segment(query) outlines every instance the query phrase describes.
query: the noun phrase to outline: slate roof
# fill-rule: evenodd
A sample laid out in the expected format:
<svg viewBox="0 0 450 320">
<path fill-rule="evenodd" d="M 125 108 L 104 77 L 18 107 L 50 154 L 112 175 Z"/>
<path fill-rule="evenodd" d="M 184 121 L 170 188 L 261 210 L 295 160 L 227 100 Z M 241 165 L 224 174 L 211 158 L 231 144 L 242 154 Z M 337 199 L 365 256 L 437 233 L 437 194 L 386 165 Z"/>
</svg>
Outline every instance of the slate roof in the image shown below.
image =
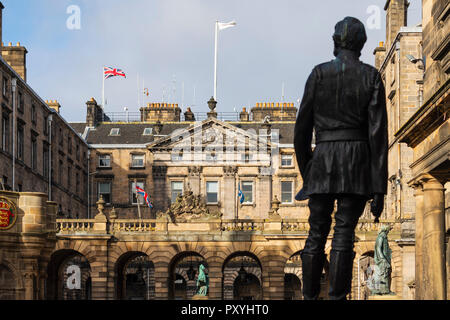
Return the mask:
<svg viewBox="0 0 450 320">
<path fill-rule="evenodd" d="M 100 123 L 95 129 L 90 129 L 87 139 L 87 143 L 97 145 L 102 144 L 111 145 L 115 144 L 118 145 L 131 144 L 135 145 L 148 144 L 161 137 L 155 137 L 154 134 L 150 135 L 143 135 L 145 128 L 154 128 L 155 123 L 134 122 L 126 123 L 108 123 Z M 295 122 L 271 122 L 272 129 L 279 129 L 280 144 L 293 144 L 294 130 Z M 163 124 L 160 135 L 170 135 L 174 130 L 188 128 L 193 122 L 168 122 Z M 258 135 L 260 129 L 263 129 L 262 123 L 252 122 L 225 122 L 231 125 L 245 130 L 254 129 Z M 81 135 L 85 132 L 86 123 L 71 123 L 70 125 Z M 112 128 L 120 128 L 120 136 L 110 136 Z"/>
</svg>

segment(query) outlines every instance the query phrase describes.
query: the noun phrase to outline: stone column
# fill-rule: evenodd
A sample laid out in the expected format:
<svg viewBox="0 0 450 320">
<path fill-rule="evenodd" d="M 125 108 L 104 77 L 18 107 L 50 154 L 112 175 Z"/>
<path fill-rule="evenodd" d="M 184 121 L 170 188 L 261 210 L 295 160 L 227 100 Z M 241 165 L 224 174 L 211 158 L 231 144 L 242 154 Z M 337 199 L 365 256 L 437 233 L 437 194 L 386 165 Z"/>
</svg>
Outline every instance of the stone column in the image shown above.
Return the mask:
<svg viewBox="0 0 450 320">
<path fill-rule="evenodd" d="M 422 295 L 423 263 L 423 212 L 424 208 L 423 197 L 423 186 L 419 183 L 417 183 L 412 186 L 415 190 L 415 200 L 416 204 L 415 213 L 415 300 L 422 300 Z"/>
<path fill-rule="evenodd" d="M 23 274 L 24 285 L 25 291 L 25 295 L 24 300 L 35 300 L 36 294 L 35 296 L 36 289 L 37 291 L 36 284 L 35 286 L 37 276 L 36 272 L 32 271 L 25 271 Z"/>
<path fill-rule="evenodd" d="M 446 300 L 446 281 L 445 258 L 445 246 L 444 242 L 445 236 L 445 228 L 444 193 L 445 189 L 442 184 L 432 176 L 428 175 L 422 179 L 423 183 L 423 204 L 423 270 L 424 270 L 422 298 L 428 300 Z"/>
</svg>

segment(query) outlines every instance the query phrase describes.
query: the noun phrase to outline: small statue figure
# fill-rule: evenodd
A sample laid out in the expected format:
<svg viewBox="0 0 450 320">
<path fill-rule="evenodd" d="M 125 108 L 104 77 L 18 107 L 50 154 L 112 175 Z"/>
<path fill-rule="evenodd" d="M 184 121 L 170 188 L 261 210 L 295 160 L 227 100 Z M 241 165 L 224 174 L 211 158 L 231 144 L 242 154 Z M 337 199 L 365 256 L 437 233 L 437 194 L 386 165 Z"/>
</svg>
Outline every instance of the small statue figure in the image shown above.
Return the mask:
<svg viewBox="0 0 450 320">
<path fill-rule="evenodd" d="M 201 265 L 200 263 L 199 268 L 198 276 L 196 284 L 197 288 L 197 295 L 202 296 L 207 296 L 208 292 L 209 284 L 209 278 L 207 274 L 205 272 L 205 267 L 202 263 Z"/>
<path fill-rule="evenodd" d="M 375 249 L 374 258 L 375 262 L 374 283 L 374 287 L 371 291 L 372 295 L 392 295 L 396 293 L 390 292 L 391 277 L 391 273 L 392 269 L 391 262 L 392 252 L 389 246 L 388 239 L 388 234 L 392 227 L 384 225 L 381 229 L 377 237 L 375 245 Z"/>
</svg>

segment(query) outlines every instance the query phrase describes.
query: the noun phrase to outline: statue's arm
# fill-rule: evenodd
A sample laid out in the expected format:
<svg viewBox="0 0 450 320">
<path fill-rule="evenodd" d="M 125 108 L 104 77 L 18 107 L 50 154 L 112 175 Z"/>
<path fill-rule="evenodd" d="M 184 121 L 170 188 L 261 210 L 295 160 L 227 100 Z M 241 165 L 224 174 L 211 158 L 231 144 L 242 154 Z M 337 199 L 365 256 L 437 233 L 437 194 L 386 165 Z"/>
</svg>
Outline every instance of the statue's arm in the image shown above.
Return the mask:
<svg viewBox="0 0 450 320">
<path fill-rule="evenodd" d="M 317 72 L 314 68 L 308 79 L 306 84 L 303 98 L 300 107 L 294 131 L 294 143 L 297 162 L 303 179 L 305 179 L 306 169 L 308 163 L 312 157 L 312 148 L 311 148 L 313 128 L 313 110 L 316 85 Z"/>
<path fill-rule="evenodd" d="M 377 72 L 376 77 L 373 94 L 368 109 L 368 136 L 371 155 L 371 163 L 370 167 L 371 171 L 371 175 L 372 187 L 374 194 L 387 194 L 387 182 L 388 176 L 387 163 L 388 143 L 387 120 L 386 101 L 385 88 L 379 72 Z"/>
</svg>

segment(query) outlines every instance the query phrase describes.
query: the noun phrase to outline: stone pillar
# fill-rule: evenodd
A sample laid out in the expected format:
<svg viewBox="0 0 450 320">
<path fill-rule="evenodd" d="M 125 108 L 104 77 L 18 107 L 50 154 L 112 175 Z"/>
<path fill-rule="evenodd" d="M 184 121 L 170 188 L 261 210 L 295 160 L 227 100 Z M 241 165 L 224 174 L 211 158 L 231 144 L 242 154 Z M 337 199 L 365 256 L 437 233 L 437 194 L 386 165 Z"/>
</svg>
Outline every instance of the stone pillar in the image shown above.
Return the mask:
<svg viewBox="0 0 450 320">
<path fill-rule="evenodd" d="M 259 174 L 258 179 L 258 183 L 257 183 L 255 196 L 256 200 L 256 212 L 258 212 L 258 217 L 256 218 L 263 219 L 267 219 L 269 216 L 269 212 L 271 209 L 272 194 L 271 193 L 271 176 Z"/>
<path fill-rule="evenodd" d="M 284 270 L 286 264 L 286 260 L 281 256 L 280 257 L 279 251 L 274 251 L 262 261 L 262 276 L 263 300 L 284 300 L 284 279 L 285 275 Z"/>
<path fill-rule="evenodd" d="M 169 283 L 169 271 L 168 264 L 165 262 L 156 262 L 155 264 L 154 262 L 155 270 L 155 300 L 168 300 L 169 296 L 169 285 L 173 285 Z"/>
<path fill-rule="evenodd" d="M 30 271 L 28 270 L 23 273 L 24 286 L 25 290 L 25 295 L 24 300 L 35 300 L 36 296 L 36 289 L 37 291 L 36 284 L 35 286 L 36 282 L 37 275 L 35 271 Z"/>
<path fill-rule="evenodd" d="M 221 189 L 221 193 L 222 193 L 221 197 L 223 200 L 223 219 L 234 219 L 236 215 L 237 195 L 236 185 L 236 181 L 237 167 L 230 166 L 228 167 L 224 167 L 223 186 Z M 234 194 L 236 196 L 229 196 Z"/>
<path fill-rule="evenodd" d="M 424 272 L 422 298 L 428 300 L 446 300 L 446 281 L 445 258 L 445 246 L 444 242 L 445 236 L 445 230 L 444 187 L 438 180 L 428 175 L 422 179 L 423 183 L 423 251 L 423 268 Z"/>
<path fill-rule="evenodd" d="M 202 167 L 188 167 L 188 183 L 190 188 L 194 195 L 197 195 L 201 194 L 200 175 L 202 171 Z"/>
<path fill-rule="evenodd" d="M 91 251 L 96 261 L 90 262 L 91 270 L 92 292 L 92 300 L 106 300 L 110 298 L 108 295 L 108 283 L 109 279 L 108 274 L 108 239 L 103 239 L 99 240 L 91 240 L 90 245 Z"/>
<path fill-rule="evenodd" d="M 208 296 L 210 300 L 221 300 L 222 298 L 222 281 L 223 277 L 222 272 L 222 263 L 219 261 L 213 261 L 207 260 L 208 265 L 209 287 L 209 291 Z"/>
<path fill-rule="evenodd" d="M 418 183 L 412 186 L 415 188 L 415 200 L 416 204 L 415 213 L 415 299 L 420 300 L 422 299 L 422 295 L 423 263 L 422 265 L 423 259 L 423 212 L 424 208 L 423 197 L 423 188 L 421 184 Z"/>
</svg>

